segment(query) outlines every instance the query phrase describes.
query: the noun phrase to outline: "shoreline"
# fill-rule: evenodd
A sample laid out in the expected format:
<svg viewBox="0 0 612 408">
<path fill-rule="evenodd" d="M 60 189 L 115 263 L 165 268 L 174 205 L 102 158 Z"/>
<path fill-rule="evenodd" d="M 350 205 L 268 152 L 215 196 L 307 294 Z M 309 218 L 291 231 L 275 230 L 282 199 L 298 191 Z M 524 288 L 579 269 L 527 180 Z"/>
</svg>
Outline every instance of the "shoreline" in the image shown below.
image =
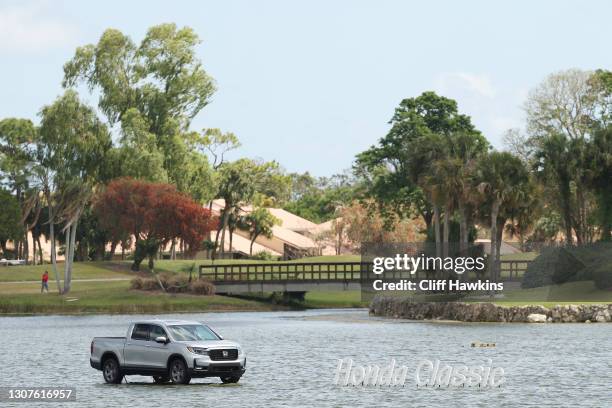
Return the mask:
<svg viewBox="0 0 612 408">
<path fill-rule="evenodd" d="M 539 305 L 503 306 L 488 302 L 478 303 L 448 302 L 414 302 L 406 298 L 382 296 L 377 296 L 372 301 L 369 308 L 369 314 L 373 316 L 420 321 L 438 322 L 447 321 L 471 323 L 478 322 L 505 323 L 612 323 L 612 304 L 572 304 L 556 305 L 551 308 Z"/>
</svg>

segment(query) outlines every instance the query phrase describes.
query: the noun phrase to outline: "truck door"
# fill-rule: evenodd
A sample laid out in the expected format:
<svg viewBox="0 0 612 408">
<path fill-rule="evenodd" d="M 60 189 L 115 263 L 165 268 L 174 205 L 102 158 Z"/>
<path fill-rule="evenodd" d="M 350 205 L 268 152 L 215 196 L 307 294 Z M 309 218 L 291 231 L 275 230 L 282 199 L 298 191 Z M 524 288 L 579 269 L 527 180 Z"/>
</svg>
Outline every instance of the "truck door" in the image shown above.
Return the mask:
<svg viewBox="0 0 612 408">
<path fill-rule="evenodd" d="M 160 337 L 165 337 L 169 340 L 168 335 L 162 327 L 158 325 L 152 324 L 150 327 L 149 345 L 147 353 L 147 358 L 150 365 L 156 368 L 160 368 L 165 369 L 167 366 L 167 362 L 169 355 L 168 344 L 160 343 L 155 342 L 155 338 Z"/>
<path fill-rule="evenodd" d="M 150 363 L 147 359 L 147 352 L 149 344 L 149 339 L 150 325 L 146 324 L 135 324 L 130 337 L 126 339 L 124 350 L 125 365 L 129 367 L 150 367 Z"/>
</svg>

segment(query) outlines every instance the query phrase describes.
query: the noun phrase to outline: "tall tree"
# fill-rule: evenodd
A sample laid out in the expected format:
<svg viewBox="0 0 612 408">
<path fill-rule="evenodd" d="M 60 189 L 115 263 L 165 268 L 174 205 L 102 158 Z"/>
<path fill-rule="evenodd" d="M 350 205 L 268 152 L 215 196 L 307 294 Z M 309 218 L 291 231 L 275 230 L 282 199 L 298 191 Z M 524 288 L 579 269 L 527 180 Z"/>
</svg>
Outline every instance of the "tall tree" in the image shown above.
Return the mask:
<svg viewBox="0 0 612 408">
<path fill-rule="evenodd" d="M 23 236 L 15 238 L 16 258 L 22 258 L 29 263 L 29 243 L 28 236 L 31 229 L 36 222 L 40 207 L 38 190 L 31 184 L 32 166 L 32 152 L 38 135 L 36 128 L 30 120 L 26 119 L 9 118 L 0 121 L 0 176 L 0 183 L 5 185 L 9 190 L 13 192 L 20 205 L 21 211 L 19 218 L 22 225 L 21 229 Z"/>
<path fill-rule="evenodd" d="M 250 242 L 250 255 L 253 256 L 253 245 L 258 237 L 263 236 L 267 238 L 271 238 L 273 234 L 273 227 L 276 225 L 281 225 L 282 221 L 272 215 L 266 208 L 261 207 L 253 210 L 243 217 L 241 224 L 241 226 L 249 232 Z"/>
<path fill-rule="evenodd" d="M 135 239 L 136 247 L 132 269 L 139 270 L 141 261 L 149 258 L 149 269 L 154 270 L 154 259 L 159 249 L 174 240 L 184 241 L 187 252 L 193 253 L 198 250 L 208 231 L 216 227 L 216 221 L 208 210 L 183 193 L 178 192 L 174 186 L 162 183 L 154 183 L 126 178 L 113 180 L 96 198 L 94 210 L 99 219 L 101 226 L 115 236 L 132 235 Z"/>
<path fill-rule="evenodd" d="M 458 112 L 457 104 L 454 100 L 437 95 L 433 92 L 425 92 L 418 97 L 403 99 L 391 120 L 392 127 L 388 134 L 380 140 L 379 144 L 358 155 L 355 170 L 369 182 L 369 195 L 384 205 L 389 205 L 401 216 L 415 212 L 422 216 L 428 226 L 433 224 L 437 243 L 440 244 L 443 239 L 440 235 L 440 215 L 445 212 L 447 232 L 453 205 L 459 201 L 465 223 L 469 223 L 467 198 L 470 194 L 469 176 L 478 156 L 486 152 L 488 145 L 485 138 L 475 129 L 469 117 Z M 453 175 L 462 175 L 466 180 L 454 180 L 455 186 L 447 185 L 450 181 L 441 172 L 443 167 L 450 171 L 447 160 L 451 160 L 454 167 Z M 467 225 L 463 230 L 461 241 L 467 242 Z M 455 188 L 461 186 L 461 192 Z M 447 207 L 445 211 L 440 207 Z"/>
<path fill-rule="evenodd" d="M 484 196 L 490 209 L 490 247 L 489 262 L 490 278 L 494 281 L 497 277 L 497 266 L 500 255 L 499 250 L 501 243 L 500 223 L 503 227 L 506 219 L 502 217 L 500 222 L 500 214 L 509 208 L 515 207 L 523 198 L 529 178 L 527 169 L 522 161 L 508 152 L 491 152 L 480 161 L 478 172 L 480 180 L 479 189 Z"/>
<path fill-rule="evenodd" d="M 106 126 L 98 119 L 93 109 L 87 106 L 80 101 L 76 92 L 69 90 L 52 104 L 44 107 L 41 111 L 41 125 L 37 156 L 42 168 L 41 179 L 48 207 L 53 270 L 59 283 L 55 255 L 55 245 L 54 224 L 62 221 L 66 235 L 66 251 L 64 269 L 64 285 L 62 293 L 69 293 L 71 286 L 72 267 L 75 251 L 76 230 L 80 218 L 95 189 L 105 162 L 106 155 L 111 146 L 111 138 Z"/>
<path fill-rule="evenodd" d="M 23 226 L 20 222 L 21 216 L 21 210 L 17 199 L 7 191 L 3 189 L 0 189 L 0 245 L 4 257 L 8 257 L 6 245 L 7 241 L 19 239 L 22 235 Z"/>
<path fill-rule="evenodd" d="M 595 128 L 594 123 L 602 121 L 609 117 L 610 106 L 602 87 L 606 84 L 604 75 L 597 76 L 592 72 L 573 69 L 549 75 L 543 82 L 530 92 L 526 105 L 528 131 L 531 137 L 530 142 L 534 147 L 536 155 L 540 160 L 549 160 L 544 165 L 557 184 L 556 205 L 562 213 L 565 226 L 567 243 L 572 243 L 574 233 L 579 244 L 586 242 L 592 234 L 589 221 L 593 199 L 588 189 L 588 177 L 589 158 L 587 154 L 587 146 Z"/>
<path fill-rule="evenodd" d="M 142 41 L 137 45 L 127 36 L 115 29 L 109 29 L 104 32 L 97 44 L 90 44 L 78 48 L 73 58 L 64 65 L 64 86 L 69 87 L 84 83 L 92 90 L 100 93 L 98 106 L 112 125 L 120 122 L 127 147 L 134 145 L 140 152 L 151 159 L 146 170 L 147 179 L 152 179 L 151 174 L 159 175 L 159 160 L 169 180 L 182 191 L 187 191 L 192 182 L 194 168 L 185 157 L 189 152 L 186 140 L 191 120 L 207 105 L 215 89 L 213 80 L 205 71 L 200 60 L 196 57 L 195 48 L 201 41 L 190 27 L 177 28 L 175 24 L 162 24 L 150 28 Z M 145 152 L 139 149 L 150 145 L 153 138 L 157 149 L 149 149 Z"/>
</svg>

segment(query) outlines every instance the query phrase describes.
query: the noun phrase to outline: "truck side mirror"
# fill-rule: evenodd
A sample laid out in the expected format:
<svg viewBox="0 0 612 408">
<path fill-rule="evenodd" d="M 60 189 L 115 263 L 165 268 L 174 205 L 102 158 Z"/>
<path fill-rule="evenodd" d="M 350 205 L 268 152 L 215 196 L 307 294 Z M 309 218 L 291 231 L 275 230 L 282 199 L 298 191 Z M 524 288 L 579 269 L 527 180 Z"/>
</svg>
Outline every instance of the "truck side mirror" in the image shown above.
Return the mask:
<svg viewBox="0 0 612 408">
<path fill-rule="evenodd" d="M 155 338 L 155 342 L 160 343 L 166 344 L 168 343 L 168 339 L 164 336 L 159 336 Z"/>
</svg>

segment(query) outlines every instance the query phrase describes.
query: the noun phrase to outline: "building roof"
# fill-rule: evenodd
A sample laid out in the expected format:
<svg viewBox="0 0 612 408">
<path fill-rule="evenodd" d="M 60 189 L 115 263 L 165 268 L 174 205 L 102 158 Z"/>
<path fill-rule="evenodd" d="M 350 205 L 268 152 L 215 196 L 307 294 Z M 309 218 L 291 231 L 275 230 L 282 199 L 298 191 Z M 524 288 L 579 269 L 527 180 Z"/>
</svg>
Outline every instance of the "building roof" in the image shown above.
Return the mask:
<svg viewBox="0 0 612 408">
<path fill-rule="evenodd" d="M 333 229 L 335 221 L 336 222 L 338 222 L 342 220 L 342 219 L 343 218 L 339 217 L 338 218 L 332 219 L 322 223 L 316 225 L 312 233 L 316 234 L 329 231 Z"/>
<path fill-rule="evenodd" d="M 313 240 L 301 234 L 288 229 L 281 226 L 273 226 L 273 236 L 297 248 L 302 249 L 316 248 L 317 246 Z"/>
<path fill-rule="evenodd" d="M 277 218 L 282 221 L 281 227 L 294 231 L 299 232 L 309 232 L 313 230 L 318 226 L 314 223 L 306 219 L 296 215 L 281 208 L 268 208 L 268 210 L 271 214 Z"/>
<path fill-rule="evenodd" d="M 232 239 L 232 248 L 229 247 L 229 233 L 226 229 L 224 248 L 225 251 L 233 251 L 242 253 L 246 255 L 250 255 L 250 240 L 236 233 L 233 234 Z M 283 255 L 277 252 L 272 249 L 255 242 L 253 245 L 253 255 L 264 251 L 269 253 L 274 256 L 279 256 Z"/>
<path fill-rule="evenodd" d="M 216 199 L 212 201 L 212 211 L 218 214 L 219 213 L 225 208 L 225 200 L 223 199 Z M 241 209 L 246 213 L 252 211 L 252 206 L 250 205 L 246 205 L 246 204 L 241 206 Z M 208 204 L 206 207 L 208 208 Z"/>
<path fill-rule="evenodd" d="M 301 234 L 305 232 L 312 232 L 317 228 L 317 224 L 289 212 L 280 208 L 267 208 L 268 211 L 282 222 L 282 225 L 273 227 L 273 233 L 274 237 L 279 239 L 294 247 L 301 249 L 305 249 L 316 248 L 317 246 L 313 240 Z M 248 254 L 250 242 L 247 238 L 241 236 L 237 239 L 238 234 L 234 234 L 233 243 L 234 250 Z M 222 199 L 215 199 L 212 203 L 212 208 L 213 212 L 219 213 L 225 208 L 225 201 Z M 264 251 L 270 252 L 274 255 L 282 255 L 269 248 L 256 242 L 253 247 L 253 253 Z M 241 207 L 245 214 L 253 210 L 252 205 L 244 205 Z M 226 247 L 229 241 L 226 234 Z M 242 240 L 246 241 L 243 244 Z"/>
</svg>

